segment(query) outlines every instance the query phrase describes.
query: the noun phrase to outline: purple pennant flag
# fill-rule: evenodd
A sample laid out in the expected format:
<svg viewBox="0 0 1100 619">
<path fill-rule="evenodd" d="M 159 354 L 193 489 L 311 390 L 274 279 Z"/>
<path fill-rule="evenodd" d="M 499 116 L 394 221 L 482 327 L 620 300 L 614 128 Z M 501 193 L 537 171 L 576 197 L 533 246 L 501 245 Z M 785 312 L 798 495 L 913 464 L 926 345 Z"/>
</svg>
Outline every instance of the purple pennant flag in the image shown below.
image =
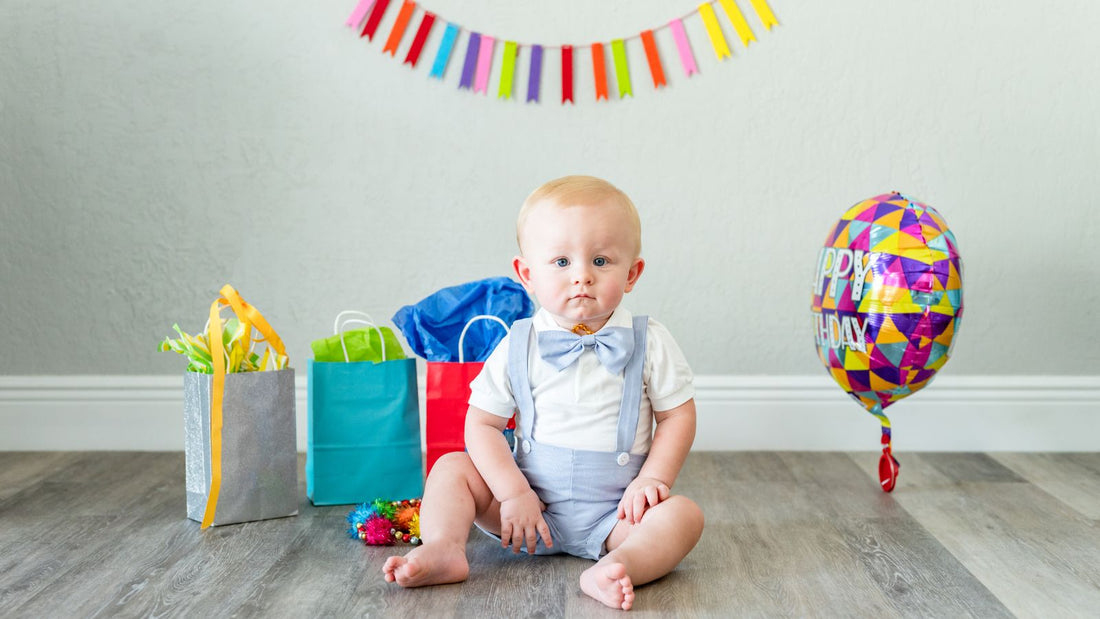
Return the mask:
<svg viewBox="0 0 1100 619">
<path fill-rule="evenodd" d="M 469 89 L 473 87 L 473 83 L 480 45 L 480 33 L 472 32 L 469 40 L 465 58 L 463 71 L 461 77 L 459 87 Z"/>
<path fill-rule="evenodd" d="M 526 102 L 534 101 L 538 103 L 539 97 L 542 55 L 543 49 L 541 45 L 533 45 L 531 52 L 530 66 L 527 96 Z"/>
</svg>

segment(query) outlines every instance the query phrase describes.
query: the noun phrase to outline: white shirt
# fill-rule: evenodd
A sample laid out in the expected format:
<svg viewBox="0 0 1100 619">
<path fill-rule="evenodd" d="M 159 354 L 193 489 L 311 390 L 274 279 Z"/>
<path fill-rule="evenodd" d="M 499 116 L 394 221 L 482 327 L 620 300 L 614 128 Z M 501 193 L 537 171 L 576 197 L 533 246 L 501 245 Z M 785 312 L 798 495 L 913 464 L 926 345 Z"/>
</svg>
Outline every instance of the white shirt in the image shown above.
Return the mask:
<svg viewBox="0 0 1100 619">
<path fill-rule="evenodd" d="M 559 372 L 540 358 L 537 348 L 537 332 L 555 329 L 567 331 L 556 324 L 549 313 L 541 309 L 533 316 L 529 360 L 529 376 L 536 413 L 533 433 L 535 441 L 567 448 L 607 452 L 616 450 L 617 426 L 624 380 L 622 375 L 613 375 L 604 368 L 591 348 L 586 349 L 575 362 Z M 679 406 L 694 397 L 693 374 L 683 354 L 666 328 L 651 318 L 648 327 L 638 430 L 630 453 L 647 454 L 652 441 L 653 411 L 665 411 Z M 472 382 L 469 404 L 498 416 L 510 418 L 516 408 L 508 373 L 509 337 L 505 337 L 486 361 L 482 371 Z M 619 307 L 604 327 L 632 326 L 632 314 Z"/>
</svg>

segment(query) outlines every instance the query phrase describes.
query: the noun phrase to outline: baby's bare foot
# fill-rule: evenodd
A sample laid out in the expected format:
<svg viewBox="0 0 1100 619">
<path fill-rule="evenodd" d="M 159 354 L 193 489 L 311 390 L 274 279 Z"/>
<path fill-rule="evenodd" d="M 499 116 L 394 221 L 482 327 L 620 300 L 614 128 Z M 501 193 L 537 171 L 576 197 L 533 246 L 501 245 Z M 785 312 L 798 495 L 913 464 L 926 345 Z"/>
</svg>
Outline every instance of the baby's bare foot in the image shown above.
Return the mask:
<svg viewBox="0 0 1100 619">
<path fill-rule="evenodd" d="M 625 610 L 631 610 L 634 598 L 634 589 L 631 579 L 626 573 L 625 566 L 621 563 L 598 564 L 581 573 L 580 583 L 582 590 L 591 597 L 610 607 Z"/>
<path fill-rule="evenodd" d="M 392 556 L 387 559 L 383 567 L 384 578 L 388 582 L 395 582 L 403 587 L 414 587 L 459 582 L 467 579 L 469 568 L 464 549 L 460 546 L 439 543 L 422 545 L 403 556 Z"/>
</svg>

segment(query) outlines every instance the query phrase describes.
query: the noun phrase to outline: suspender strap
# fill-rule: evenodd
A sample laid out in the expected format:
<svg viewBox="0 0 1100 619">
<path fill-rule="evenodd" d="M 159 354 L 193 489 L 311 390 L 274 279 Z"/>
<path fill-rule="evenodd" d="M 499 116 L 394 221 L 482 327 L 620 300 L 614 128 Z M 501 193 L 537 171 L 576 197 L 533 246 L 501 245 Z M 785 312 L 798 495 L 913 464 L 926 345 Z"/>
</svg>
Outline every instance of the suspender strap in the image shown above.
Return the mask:
<svg viewBox="0 0 1100 619">
<path fill-rule="evenodd" d="M 528 353 L 530 345 L 532 321 L 529 317 L 514 322 L 509 333 L 509 347 L 508 370 L 514 399 L 519 410 L 518 422 L 521 433 L 525 440 L 530 440 L 533 435 L 532 431 L 534 423 L 534 408 L 532 392 L 529 380 Z"/>
<path fill-rule="evenodd" d="M 644 362 L 645 358 L 648 326 L 648 316 L 634 316 L 633 321 L 634 343 L 634 352 L 624 371 L 624 385 L 619 416 L 618 426 L 617 451 L 628 453 L 633 445 L 638 428 L 640 405 L 643 387 Z"/>
<path fill-rule="evenodd" d="M 634 316 L 633 321 L 634 351 L 624 370 L 624 385 L 619 414 L 617 430 L 616 452 L 629 453 L 638 430 L 640 405 L 642 393 L 648 322 L 648 316 Z M 532 440 L 535 415 L 535 410 L 529 378 L 529 352 L 531 344 L 532 319 L 520 319 L 513 324 L 509 336 L 508 372 L 513 394 L 519 413 L 519 428 L 525 440 Z"/>
</svg>

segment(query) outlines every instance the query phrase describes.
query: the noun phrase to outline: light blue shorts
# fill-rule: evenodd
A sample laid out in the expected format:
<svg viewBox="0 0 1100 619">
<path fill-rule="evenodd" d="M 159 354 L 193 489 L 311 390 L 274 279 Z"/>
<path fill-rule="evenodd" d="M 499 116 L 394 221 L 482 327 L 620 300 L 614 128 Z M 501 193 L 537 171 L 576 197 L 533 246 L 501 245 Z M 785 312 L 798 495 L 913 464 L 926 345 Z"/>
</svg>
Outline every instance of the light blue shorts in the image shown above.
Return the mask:
<svg viewBox="0 0 1100 619">
<path fill-rule="evenodd" d="M 627 486 L 636 478 L 645 459 L 645 455 L 629 455 L 623 458 L 621 453 L 576 450 L 521 440 L 516 450 L 516 463 L 546 507 L 543 516 L 550 531 L 554 547 L 547 548 L 540 536 L 535 554 L 551 554 L 564 553 L 597 560 L 605 554 L 604 543 L 618 521 L 617 512 L 619 502 Z M 489 533 L 497 539 L 501 537 Z"/>
</svg>

